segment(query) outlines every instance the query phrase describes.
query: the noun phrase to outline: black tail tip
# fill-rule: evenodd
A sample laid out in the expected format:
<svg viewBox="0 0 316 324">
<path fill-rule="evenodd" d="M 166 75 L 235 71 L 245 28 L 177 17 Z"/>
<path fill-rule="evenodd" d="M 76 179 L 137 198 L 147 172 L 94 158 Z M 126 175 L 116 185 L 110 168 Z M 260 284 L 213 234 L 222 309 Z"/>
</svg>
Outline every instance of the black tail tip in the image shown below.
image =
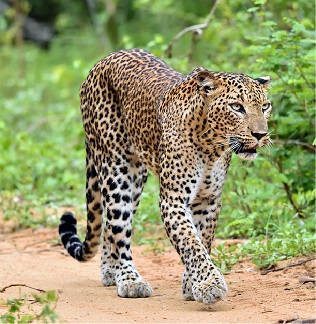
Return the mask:
<svg viewBox="0 0 316 324">
<path fill-rule="evenodd" d="M 65 212 L 61 217 L 60 220 L 61 222 L 66 223 L 70 225 L 76 225 L 77 223 L 77 221 L 73 213 L 69 212 Z"/>
<path fill-rule="evenodd" d="M 64 246 L 67 250 L 68 252 L 71 256 L 79 261 L 84 261 L 83 254 L 83 247 L 81 242 L 77 235 L 77 231 L 76 227 L 77 221 L 73 213 L 69 212 L 65 212 L 61 217 L 60 219 L 59 228 L 59 233 L 61 241 Z"/>
<path fill-rule="evenodd" d="M 61 217 L 60 219 L 59 228 L 59 232 L 60 236 L 63 236 L 63 240 L 67 240 L 65 242 L 69 239 L 66 237 L 68 237 L 70 233 L 75 234 L 77 233 L 76 227 L 77 221 L 73 213 L 69 212 L 65 212 Z M 63 235 L 64 233 L 68 233 L 68 235 Z"/>
</svg>

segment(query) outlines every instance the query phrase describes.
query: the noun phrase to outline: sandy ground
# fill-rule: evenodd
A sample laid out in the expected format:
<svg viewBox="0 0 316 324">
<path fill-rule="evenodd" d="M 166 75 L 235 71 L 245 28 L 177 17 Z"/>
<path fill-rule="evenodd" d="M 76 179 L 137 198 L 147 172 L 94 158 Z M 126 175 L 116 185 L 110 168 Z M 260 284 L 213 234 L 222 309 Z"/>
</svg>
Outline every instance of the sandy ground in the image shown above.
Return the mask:
<svg viewBox="0 0 316 324">
<path fill-rule="evenodd" d="M 299 284 L 298 278 L 303 275 L 315 278 L 316 261 L 310 261 L 304 265 L 262 275 L 249 263 L 237 265 L 231 273 L 225 276 L 229 289 L 226 303 L 222 301 L 212 305 L 207 305 L 182 299 L 180 285 L 183 268 L 176 253 L 171 249 L 161 253 L 148 252 L 145 246 L 133 247 L 133 254 L 136 265 L 145 280 L 150 282 L 154 290 L 153 297 L 144 299 L 124 299 L 116 296 L 116 287 L 103 287 L 100 280 L 99 255 L 87 263 L 79 263 L 67 255 L 62 247 L 56 243 L 58 238 L 56 229 L 25 230 L 7 234 L 0 227 L 0 290 L 7 285 L 22 284 L 39 289 L 57 291 L 59 297 L 56 310 L 63 322 L 76 323 L 103 323 L 107 322 L 124 323 L 276 323 L 288 322 L 297 323 L 308 323 L 302 320 L 315 319 L 315 282 Z M 0 294 L 0 298 L 5 300 L 10 297 L 16 298 L 21 294 L 30 294 L 37 291 L 23 287 L 10 287 Z M 3 304 L 0 308 L 0 314 L 4 314 L 6 310 Z"/>
</svg>

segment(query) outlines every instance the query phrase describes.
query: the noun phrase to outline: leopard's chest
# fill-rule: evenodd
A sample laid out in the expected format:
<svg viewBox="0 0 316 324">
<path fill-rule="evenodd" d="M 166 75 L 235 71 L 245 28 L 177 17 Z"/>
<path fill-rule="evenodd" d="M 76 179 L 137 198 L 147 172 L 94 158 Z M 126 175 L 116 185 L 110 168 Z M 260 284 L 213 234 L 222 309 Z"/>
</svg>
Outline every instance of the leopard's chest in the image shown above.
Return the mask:
<svg viewBox="0 0 316 324">
<path fill-rule="evenodd" d="M 196 196 L 201 199 L 207 198 L 211 199 L 215 199 L 221 196 L 224 184 L 227 176 L 227 172 L 230 162 L 230 156 L 224 156 L 214 161 L 210 161 L 206 162 L 203 166 L 200 181 Z"/>
<path fill-rule="evenodd" d="M 214 196 L 221 194 L 222 188 L 223 188 L 227 173 L 227 166 L 223 163 L 220 162 L 222 161 L 217 161 L 210 167 L 206 167 L 204 171 L 203 181 L 202 182 L 200 187 L 200 191 L 204 194 L 209 196 L 213 195 Z"/>
</svg>

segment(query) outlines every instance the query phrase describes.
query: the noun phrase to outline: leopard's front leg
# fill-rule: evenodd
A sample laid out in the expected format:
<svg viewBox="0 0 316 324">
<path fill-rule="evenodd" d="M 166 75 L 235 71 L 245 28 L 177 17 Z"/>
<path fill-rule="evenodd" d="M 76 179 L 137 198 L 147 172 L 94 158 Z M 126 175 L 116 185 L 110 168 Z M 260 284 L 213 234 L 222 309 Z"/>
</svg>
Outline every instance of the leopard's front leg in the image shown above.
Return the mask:
<svg viewBox="0 0 316 324">
<path fill-rule="evenodd" d="M 216 227 L 219 214 L 221 206 L 221 195 L 215 198 L 211 196 L 202 198 L 198 196 L 190 205 L 191 212 L 193 221 L 199 237 L 210 255 Z M 185 269 L 182 279 L 182 290 L 183 296 L 185 300 L 195 300 L 192 290 L 192 282 L 189 276 L 187 271 Z"/>
<path fill-rule="evenodd" d="M 166 231 L 171 242 L 179 254 L 185 266 L 186 271 L 184 276 L 183 287 L 184 298 L 188 300 L 193 299 L 200 302 L 207 303 L 213 303 L 224 299 L 227 291 L 227 287 L 224 279 L 222 275 L 212 262 L 207 249 L 203 244 L 192 218 L 192 213 L 187 202 L 189 198 L 184 195 L 182 190 L 179 187 L 175 192 L 169 192 L 172 186 L 167 185 L 168 189 L 161 187 L 160 208 Z"/>
</svg>

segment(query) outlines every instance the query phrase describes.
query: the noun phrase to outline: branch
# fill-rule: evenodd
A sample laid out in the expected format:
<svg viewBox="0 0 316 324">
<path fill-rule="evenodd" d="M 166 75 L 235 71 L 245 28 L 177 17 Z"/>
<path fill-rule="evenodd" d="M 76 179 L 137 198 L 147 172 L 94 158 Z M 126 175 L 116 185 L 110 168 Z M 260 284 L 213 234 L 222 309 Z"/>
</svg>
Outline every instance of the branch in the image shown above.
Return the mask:
<svg viewBox="0 0 316 324">
<path fill-rule="evenodd" d="M 163 59 L 166 55 L 169 58 L 173 57 L 172 56 L 172 51 L 174 43 L 178 41 L 182 36 L 189 32 L 193 32 L 199 34 L 197 35 L 202 35 L 203 33 L 203 29 L 207 28 L 209 24 L 211 19 L 215 12 L 220 2 L 220 0 L 216 0 L 204 23 L 191 26 L 187 27 L 178 33 L 171 41 L 168 45 L 165 51 L 164 51 L 162 55 Z"/>
<path fill-rule="evenodd" d="M 294 145 L 306 147 L 310 150 L 314 152 L 316 151 L 316 148 L 312 145 L 308 143 L 302 142 L 298 140 L 288 140 L 284 141 L 280 140 L 274 140 L 273 142 L 274 144 L 287 145 Z"/>
<path fill-rule="evenodd" d="M 29 286 L 25 284 L 13 284 L 6 286 L 0 289 L 0 293 L 4 293 L 7 288 L 14 287 L 26 287 L 31 289 L 36 290 L 40 292 L 47 292 L 44 290 L 40 289 Z"/>
<path fill-rule="evenodd" d="M 271 272 L 275 272 L 279 271 L 292 267 L 294 267 L 302 265 L 308 262 L 316 259 L 316 257 L 312 257 L 314 258 L 311 258 L 301 261 L 297 263 L 290 264 L 284 267 L 280 268 L 273 269 L 269 270 L 262 271 L 261 274 L 261 275 L 265 275 Z"/>
<path fill-rule="evenodd" d="M 282 181 L 283 187 L 293 208 L 297 214 L 300 214 L 300 210 L 293 199 L 293 194 L 291 191 L 289 186 L 286 182 Z M 283 174 L 283 162 L 282 157 L 279 157 L 278 161 L 277 159 L 276 162 L 277 166 L 280 173 Z"/>
</svg>

